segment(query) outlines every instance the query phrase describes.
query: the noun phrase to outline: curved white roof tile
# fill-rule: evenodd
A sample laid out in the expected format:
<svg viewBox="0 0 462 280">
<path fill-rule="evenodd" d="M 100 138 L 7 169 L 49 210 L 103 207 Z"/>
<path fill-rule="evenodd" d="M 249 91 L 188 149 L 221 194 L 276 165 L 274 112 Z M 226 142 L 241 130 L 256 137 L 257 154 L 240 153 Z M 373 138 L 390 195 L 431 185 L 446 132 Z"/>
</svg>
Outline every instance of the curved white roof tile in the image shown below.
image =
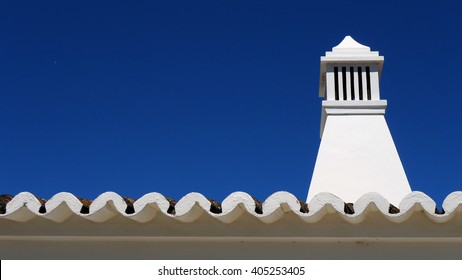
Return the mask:
<svg viewBox="0 0 462 280">
<path fill-rule="evenodd" d="M 52 197 L 52 198 L 45 203 L 45 208 L 47 212 L 43 214 L 43 217 L 52 220 L 56 222 L 62 222 L 66 220 L 76 213 L 80 213 L 83 205 L 73 194 L 65 192 L 60 192 Z"/>
<path fill-rule="evenodd" d="M 206 197 L 199 193 L 190 193 L 185 196 L 179 200 L 175 206 L 175 218 L 183 222 L 192 222 L 200 217 L 202 213 L 210 211 L 211 203 Z"/>
<path fill-rule="evenodd" d="M 443 209 L 448 212 L 450 213 L 457 212 L 462 212 L 462 191 L 457 191 L 448 195 L 446 198 L 443 202 Z"/>
<path fill-rule="evenodd" d="M 281 191 L 275 193 L 268 197 L 262 205 L 262 210 L 263 214 L 261 218 L 267 223 L 271 223 L 281 218 L 285 213 L 290 212 L 299 213 L 302 206 L 299 200 L 295 196 L 287 192 Z"/>
<path fill-rule="evenodd" d="M 448 195 L 443 204 L 444 213 L 436 213 L 436 204 L 430 197 L 420 192 L 412 192 L 402 200 L 395 214 L 389 210 L 393 208 L 387 200 L 377 193 L 369 193 L 364 195 L 354 203 L 349 205 L 337 197 L 329 193 L 321 193 L 315 196 L 307 205 L 288 192 L 278 192 L 271 195 L 261 204 L 248 194 L 243 192 L 236 192 L 229 195 L 220 205 L 198 193 L 190 193 L 185 196 L 175 203 L 158 193 L 149 193 L 132 203 L 127 199 L 113 192 L 107 192 L 100 195 L 89 205 L 87 214 L 83 209 L 87 206 L 72 194 L 64 192 L 56 194 L 46 202 L 27 192 L 22 192 L 12 198 L 3 209 L 4 213 L 0 213 L 0 219 L 7 219 L 19 222 L 26 222 L 37 217 L 41 217 L 59 223 L 64 222 L 74 216 L 101 223 L 107 221 L 115 216 L 123 216 L 141 223 L 145 223 L 152 220 L 159 214 L 183 222 L 195 222 L 203 213 L 225 223 L 231 223 L 243 215 L 251 215 L 265 223 L 273 223 L 284 217 L 288 213 L 297 215 L 303 221 L 309 223 L 315 223 L 323 219 L 327 214 L 336 214 L 349 223 L 355 224 L 363 222 L 371 212 L 377 212 L 390 221 L 396 223 L 404 223 L 416 212 L 424 212 L 429 219 L 437 223 L 444 223 L 454 218 L 456 214 L 462 212 L 462 192 L 454 192 Z"/>
<path fill-rule="evenodd" d="M 217 218 L 222 221 L 226 223 L 231 223 L 237 219 L 245 212 L 249 213 L 257 217 L 255 210 L 256 208 L 256 204 L 253 198 L 248 194 L 244 192 L 234 192 L 225 198 L 222 203 L 222 214 L 217 214 Z"/>
<path fill-rule="evenodd" d="M 25 222 L 34 218 L 38 215 L 40 215 L 40 209 L 42 205 L 38 199 L 33 194 L 26 192 L 21 192 L 12 199 L 6 206 L 6 212 L 4 215 L 0 215 L 2 217 L 20 222 Z"/>
<path fill-rule="evenodd" d="M 168 212 L 170 205 L 169 201 L 161 194 L 156 192 L 152 192 L 144 195 L 140 199 L 136 200 L 133 204 L 134 213 L 128 216 L 134 220 L 143 223 L 147 222 L 151 220 L 156 216 L 159 211 L 166 215 L 170 215 Z"/>
<path fill-rule="evenodd" d="M 112 192 L 105 192 L 96 198 L 91 204 L 89 208 L 89 214 L 79 214 L 84 218 L 96 222 L 103 222 L 108 220 L 118 214 L 126 215 L 125 211 L 127 206 L 124 200 L 121 196 L 116 193 Z"/>
<path fill-rule="evenodd" d="M 338 213 L 344 216 L 345 203 L 341 199 L 334 195 L 330 193 L 323 192 L 316 195 L 308 204 L 309 213 L 302 216 L 304 221 L 312 223 L 316 222 L 320 220 L 327 214 Z"/>
</svg>

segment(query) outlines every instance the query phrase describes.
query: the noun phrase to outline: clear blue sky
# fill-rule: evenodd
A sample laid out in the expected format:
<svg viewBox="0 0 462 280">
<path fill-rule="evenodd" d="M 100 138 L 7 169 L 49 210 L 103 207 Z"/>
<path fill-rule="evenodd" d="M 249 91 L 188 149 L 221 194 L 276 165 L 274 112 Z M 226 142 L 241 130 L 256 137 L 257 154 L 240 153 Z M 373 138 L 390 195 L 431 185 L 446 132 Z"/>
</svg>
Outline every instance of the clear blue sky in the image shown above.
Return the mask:
<svg viewBox="0 0 462 280">
<path fill-rule="evenodd" d="M 40 197 L 49 198 L 57 192 L 66 191 L 92 200 L 104 191 L 114 191 L 123 196 L 138 198 L 146 193 L 155 191 L 177 200 L 193 190 L 220 201 L 233 191 L 244 191 L 262 200 L 274 192 L 284 189 L 305 200 L 318 149 L 321 100 L 318 96 L 319 57 L 349 35 L 385 56 L 380 95 L 389 102 L 386 118 L 412 188 L 426 193 L 440 205 L 448 193 L 462 189 L 462 98 L 461 79 L 462 19 L 457 1 L 213 1 L 71 1 L 1 1 L 0 6 L 0 193 L 16 194 L 27 190 Z"/>
</svg>

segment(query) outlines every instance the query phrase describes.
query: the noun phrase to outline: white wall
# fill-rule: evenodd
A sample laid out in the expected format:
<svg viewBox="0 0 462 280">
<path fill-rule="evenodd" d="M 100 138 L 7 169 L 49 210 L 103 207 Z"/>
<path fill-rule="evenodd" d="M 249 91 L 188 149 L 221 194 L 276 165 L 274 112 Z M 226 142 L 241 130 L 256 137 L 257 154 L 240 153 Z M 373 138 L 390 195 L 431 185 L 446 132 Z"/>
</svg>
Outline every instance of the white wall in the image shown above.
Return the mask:
<svg viewBox="0 0 462 280">
<path fill-rule="evenodd" d="M 58 223 L 42 218 L 36 218 L 27 222 L 15 222 L 0 218 L 0 259 L 7 259 L 458 259 L 462 258 L 462 220 L 458 214 L 446 222 L 436 223 L 422 211 L 415 211 L 404 221 L 400 223 L 391 222 L 379 212 L 369 210 L 366 219 L 356 224 L 345 221 L 337 212 L 326 214 L 320 221 L 313 223 L 304 222 L 293 214 L 287 213 L 277 222 L 267 224 L 248 214 L 229 224 L 223 223 L 208 215 L 203 215 L 197 220 L 191 223 L 184 223 L 168 217 L 159 216 L 150 222 L 139 223 L 125 217 L 116 217 L 104 223 L 95 223 L 79 217 L 74 217 L 63 223 Z"/>
</svg>

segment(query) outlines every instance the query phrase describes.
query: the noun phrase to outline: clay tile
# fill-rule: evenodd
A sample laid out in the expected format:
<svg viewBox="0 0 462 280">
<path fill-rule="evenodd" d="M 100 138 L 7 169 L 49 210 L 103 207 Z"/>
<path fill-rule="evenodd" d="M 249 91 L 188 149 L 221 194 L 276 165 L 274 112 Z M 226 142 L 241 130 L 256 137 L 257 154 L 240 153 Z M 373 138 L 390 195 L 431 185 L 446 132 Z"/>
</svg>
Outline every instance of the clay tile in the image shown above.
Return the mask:
<svg viewBox="0 0 462 280">
<path fill-rule="evenodd" d="M 222 213 L 222 209 L 221 204 L 216 201 L 212 199 L 208 198 L 209 201 L 211 202 L 210 211 L 211 212 L 215 214 L 219 214 Z"/>
<path fill-rule="evenodd" d="M 346 214 L 350 214 L 351 215 L 355 213 L 354 208 L 354 207 L 353 203 L 345 203 L 344 206 L 344 211 Z"/>
<path fill-rule="evenodd" d="M 297 198 L 297 199 L 300 204 L 300 212 L 303 213 L 309 213 L 309 209 L 307 203 Z"/>
<path fill-rule="evenodd" d="M 89 214 L 89 208 L 91 204 L 94 201 L 92 200 L 91 200 L 83 198 L 76 198 L 82 203 L 82 207 L 80 213 L 83 214 Z"/>
<path fill-rule="evenodd" d="M 263 214 L 262 208 L 262 204 L 259 200 L 254 197 L 252 197 L 254 201 L 256 206 L 255 208 L 255 212 L 258 214 Z"/>
<path fill-rule="evenodd" d="M 389 210 L 389 214 L 396 214 L 400 213 L 400 209 L 395 206 L 391 204 L 390 203 Z"/>
<path fill-rule="evenodd" d="M 14 197 L 8 194 L 2 194 L 4 195 L 0 195 L 0 214 L 5 214 L 6 212 L 6 206 L 13 198 Z"/>
<path fill-rule="evenodd" d="M 126 214 L 131 214 L 135 213 L 135 211 L 133 205 L 135 201 L 135 199 L 126 197 L 123 197 L 124 200 L 127 205 L 127 207 L 125 211 Z"/>
<path fill-rule="evenodd" d="M 171 198 L 166 198 L 170 205 L 167 211 L 167 213 L 172 214 L 170 215 L 175 215 L 176 211 L 175 210 L 175 206 L 177 202 L 177 201 Z"/>
<path fill-rule="evenodd" d="M 45 204 L 47 201 L 46 199 L 40 198 L 36 196 L 35 196 L 38 201 L 40 202 L 41 206 L 39 209 L 39 213 L 44 214 L 46 213 L 46 209 Z"/>
</svg>

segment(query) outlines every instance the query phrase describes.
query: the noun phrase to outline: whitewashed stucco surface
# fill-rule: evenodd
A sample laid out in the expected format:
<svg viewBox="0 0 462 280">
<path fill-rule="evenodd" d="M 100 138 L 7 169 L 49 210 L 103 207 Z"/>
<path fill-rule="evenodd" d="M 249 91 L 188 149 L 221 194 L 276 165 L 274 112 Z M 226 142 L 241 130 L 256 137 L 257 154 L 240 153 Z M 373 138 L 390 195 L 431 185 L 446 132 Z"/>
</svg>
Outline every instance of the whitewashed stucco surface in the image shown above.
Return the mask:
<svg viewBox="0 0 462 280">
<path fill-rule="evenodd" d="M 307 197 L 308 202 L 316 195 L 323 192 L 329 192 L 348 202 L 353 202 L 366 193 L 377 192 L 393 204 L 398 204 L 407 194 L 411 193 L 411 187 L 408 181 L 392 137 L 384 116 L 388 101 L 381 99 L 379 81 L 384 59 L 379 53 L 357 42 L 347 35 L 341 43 L 321 57 L 320 82 L 320 96 L 326 99 L 322 101 L 321 132 L 321 141 Z"/>
</svg>

